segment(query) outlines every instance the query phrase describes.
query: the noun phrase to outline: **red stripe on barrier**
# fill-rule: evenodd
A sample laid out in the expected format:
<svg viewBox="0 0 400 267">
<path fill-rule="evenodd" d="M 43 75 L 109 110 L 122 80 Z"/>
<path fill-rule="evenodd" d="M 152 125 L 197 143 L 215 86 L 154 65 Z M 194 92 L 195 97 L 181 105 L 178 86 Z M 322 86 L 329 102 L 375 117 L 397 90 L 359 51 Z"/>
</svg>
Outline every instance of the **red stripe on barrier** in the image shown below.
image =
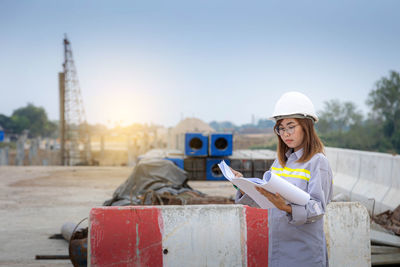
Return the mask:
<svg viewBox="0 0 400 267">
<path fill-rule="evenodd" d="M 162 249 L 162 234 L 160 228 L 162 225 L 161 211 L 157 208 L 129 207 L 110 207 L 108 208 L 95 208 L 91 210 L 90 217 L 90 255 L 91 266 L 162 266 L 163 262 Z"/>
<path fill-rule="evenodd" d="M 268 211 L 264 209 L 261 209 L 249 207 L 245 207 L 246 222 L 247 228 L 247 267 L 260 266 L 268 266 Z"/>
</svg>

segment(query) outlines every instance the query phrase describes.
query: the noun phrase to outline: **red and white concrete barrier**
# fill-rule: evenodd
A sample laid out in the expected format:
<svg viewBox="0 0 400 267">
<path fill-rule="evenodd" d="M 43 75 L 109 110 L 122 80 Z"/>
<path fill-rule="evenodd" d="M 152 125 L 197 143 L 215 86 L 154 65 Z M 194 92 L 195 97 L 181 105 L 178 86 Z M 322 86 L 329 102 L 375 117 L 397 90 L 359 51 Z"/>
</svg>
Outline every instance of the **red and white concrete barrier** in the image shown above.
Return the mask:
<svg viewBox="0 0 400 267">
<path fill-rule="evenodd" d="M 92 209 L 90 216 L 89 231 L 88 262 L 89 266 L 208 266 L 268 266 L 268 221 L 267 210 L 258 209 L 240 205 L 194 205 L 192 206 L 142 206 L 120 207 L 101 207 Z"/>
</svg>

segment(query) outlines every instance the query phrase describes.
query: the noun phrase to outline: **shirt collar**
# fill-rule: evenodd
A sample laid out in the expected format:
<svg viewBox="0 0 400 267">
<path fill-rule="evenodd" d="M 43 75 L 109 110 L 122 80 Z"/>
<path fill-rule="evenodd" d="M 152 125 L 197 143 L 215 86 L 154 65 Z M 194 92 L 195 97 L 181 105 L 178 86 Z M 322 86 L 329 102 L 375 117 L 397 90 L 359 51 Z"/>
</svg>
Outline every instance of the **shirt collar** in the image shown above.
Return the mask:
<svg viewBox="0 0 400 267">
<path fill-rule="evenodd" d="M 299 159 L 300 159 L 303 154 L 303 148 L 299 149 L 298 151 L 294 152 L 294 149 L 289 149 L 285 154 L 288 159 L 290 155 L 294 153 L 298 160 Z"/>
</svg>

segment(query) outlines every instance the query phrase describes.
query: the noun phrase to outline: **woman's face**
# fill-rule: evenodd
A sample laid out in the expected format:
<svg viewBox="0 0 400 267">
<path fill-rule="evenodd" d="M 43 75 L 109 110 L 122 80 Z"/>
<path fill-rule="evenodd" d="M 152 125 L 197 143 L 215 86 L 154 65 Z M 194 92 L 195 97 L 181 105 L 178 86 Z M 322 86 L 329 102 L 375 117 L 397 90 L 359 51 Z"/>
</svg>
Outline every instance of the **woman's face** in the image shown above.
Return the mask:
<svg viewBox="0 0 400 267">
<path fill-rule="evenodd" d="M 278 131 L 280 136 L 282 140 L 289 148 L 293 148 L 295 152 L 303 147 L 304 136 L 304 132 L 301 126 L 296 119 L 292 118 L 286 118 L 281 121 L 280 125 L 278 125 Z"/>
</svg>

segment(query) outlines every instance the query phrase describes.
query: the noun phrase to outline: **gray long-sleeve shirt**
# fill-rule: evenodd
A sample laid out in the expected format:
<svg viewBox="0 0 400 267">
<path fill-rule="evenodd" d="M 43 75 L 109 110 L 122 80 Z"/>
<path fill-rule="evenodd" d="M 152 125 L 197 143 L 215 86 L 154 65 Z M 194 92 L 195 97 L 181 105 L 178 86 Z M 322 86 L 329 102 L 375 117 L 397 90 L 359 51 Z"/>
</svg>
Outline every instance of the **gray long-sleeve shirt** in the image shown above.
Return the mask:
<svg viewBox="0 0 400 267">
<path fill-rule="evenodd" d="M 294 204 L 290 204 L 292 208 L 292 215 L 276 208 L 269 209 L 268 214 L 269 236 L 269 250 L 268 267 L 304 266 L 306 267 L 319 266 L 328 266 L 325 236 L 323 229 L 323 216 L 325 212 L 326 206 L 330 201 L 332 196 L 332 172 L 327 159 L 322 153 L 315 154 L 309 161 L 302 163 L 295 162 L 303 155 L 303 148 L 295 152 L 290 151 L 286 154 L 288 159 L 285 167 L 282 167 L 277 159 L 272 165 L 270 171 L 276 174 L 310 194 L 310 199 L 306 205 L 302 206 Z M 259 207 L 247 194 L 243 195 L 238 191 L 236 197 L 236 203 L 245 204 L 250 206 Z"/>
</svg>

